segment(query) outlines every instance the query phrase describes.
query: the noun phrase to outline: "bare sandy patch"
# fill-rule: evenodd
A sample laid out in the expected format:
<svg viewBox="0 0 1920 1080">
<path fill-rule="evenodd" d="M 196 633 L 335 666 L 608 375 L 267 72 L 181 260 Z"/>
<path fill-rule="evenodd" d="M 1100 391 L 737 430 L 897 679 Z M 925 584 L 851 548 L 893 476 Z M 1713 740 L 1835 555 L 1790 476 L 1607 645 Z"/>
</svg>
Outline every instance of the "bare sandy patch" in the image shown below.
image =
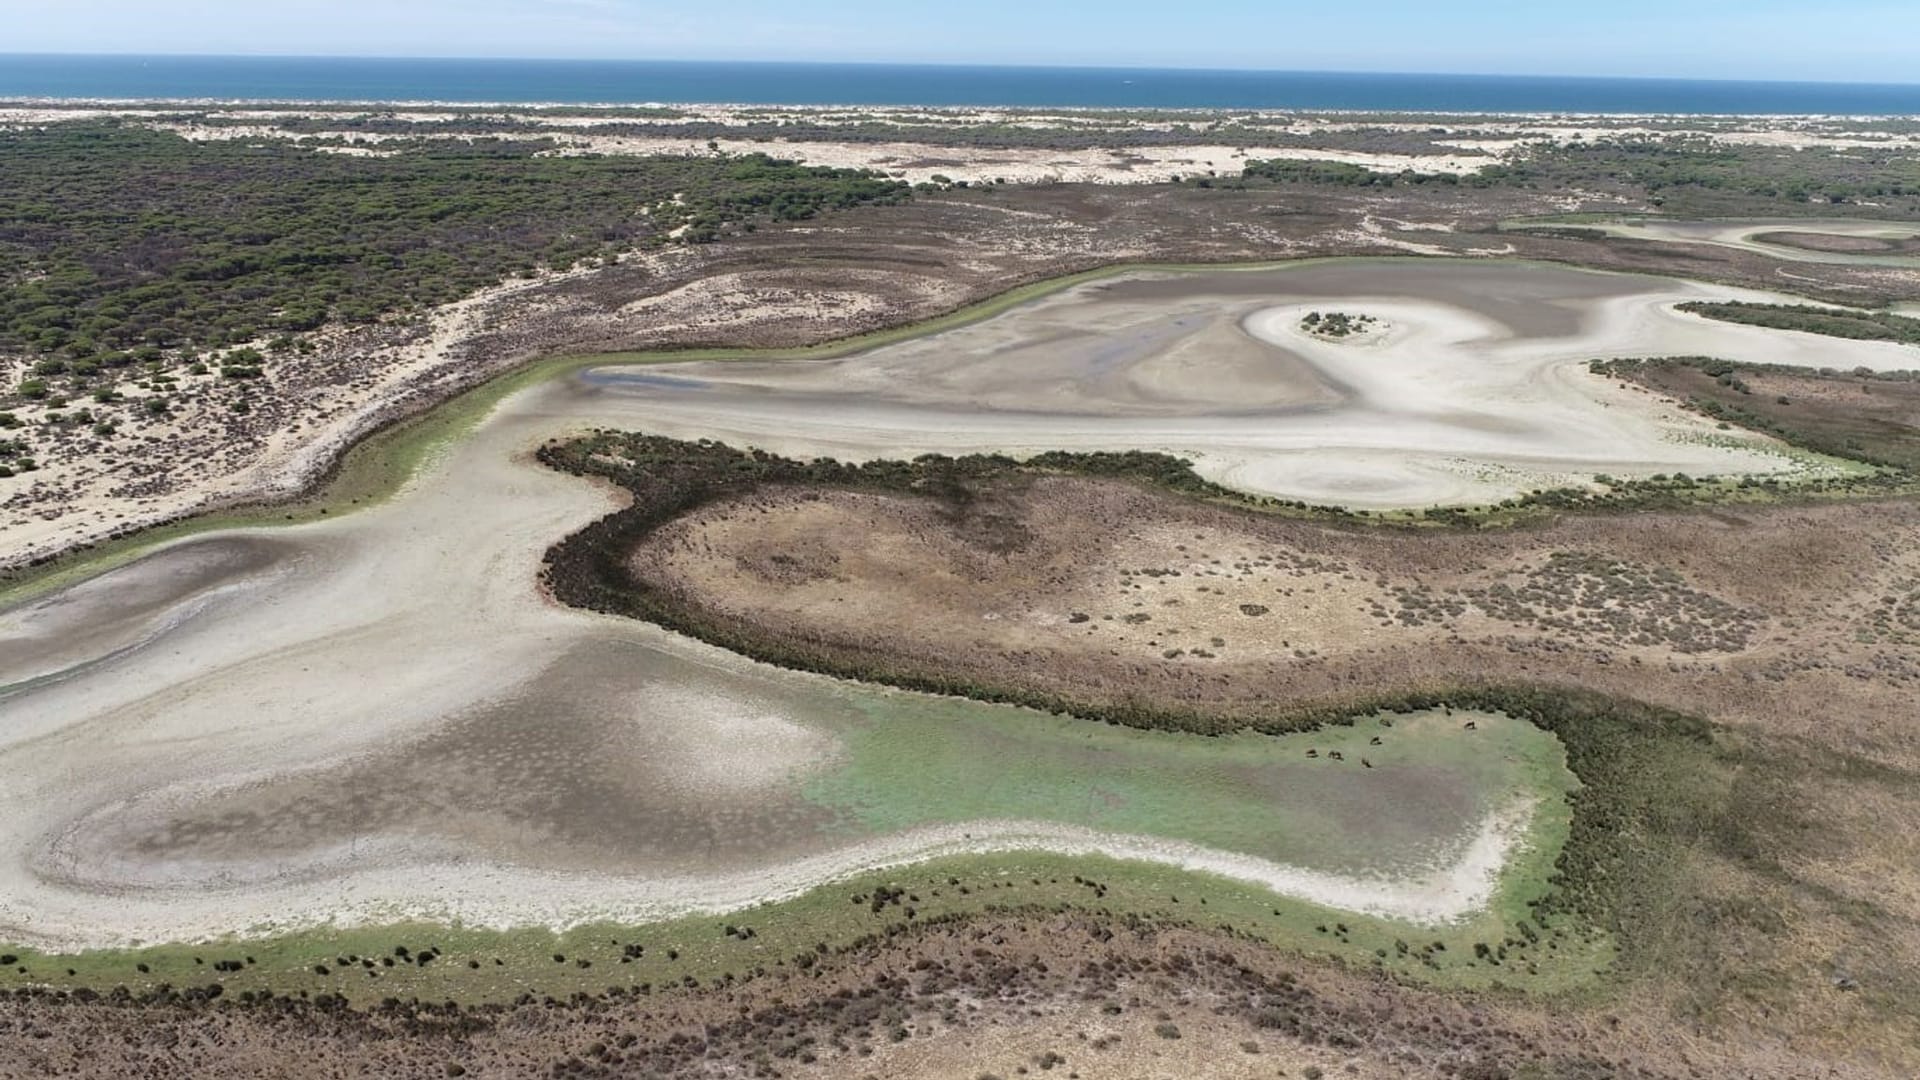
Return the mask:
<svg viewBox="0 0 1920 1080">
<path fill-rule="evenodd" d="M 665 769 L 686 791 L 688 797 L 699 798 L 705 793 L 738 794 L 763 791 L 821 767 L 837 754 L 833 737 L 777 713 L 742 708 L 739 699 L 682 687 L 650 692 L 635 714 L 679 715 L 690 719 L 688 723 L 659 725 L 648 747 L 661 757 Z"/>
</svg>

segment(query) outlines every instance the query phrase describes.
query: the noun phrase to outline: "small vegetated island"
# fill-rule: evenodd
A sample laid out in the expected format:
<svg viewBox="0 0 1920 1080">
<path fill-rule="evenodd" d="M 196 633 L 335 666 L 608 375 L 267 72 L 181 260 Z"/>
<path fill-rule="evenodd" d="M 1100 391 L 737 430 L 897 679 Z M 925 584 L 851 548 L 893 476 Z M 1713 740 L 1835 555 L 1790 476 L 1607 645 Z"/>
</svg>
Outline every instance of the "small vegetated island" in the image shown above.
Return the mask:
<svg viewBox="0 0 1920 1080">
<path fill-rule="evenodd" d="M 1372 334 L 1383 328 L 1379 320 L 1373 316 L 1365 314 L 1351 314 L 1339 311 L 1324 313 L 1313 311 L 1302 318 L 1300 325 L 1302 331 L 1314 336 L 1335 341 Z"/>
</svg>

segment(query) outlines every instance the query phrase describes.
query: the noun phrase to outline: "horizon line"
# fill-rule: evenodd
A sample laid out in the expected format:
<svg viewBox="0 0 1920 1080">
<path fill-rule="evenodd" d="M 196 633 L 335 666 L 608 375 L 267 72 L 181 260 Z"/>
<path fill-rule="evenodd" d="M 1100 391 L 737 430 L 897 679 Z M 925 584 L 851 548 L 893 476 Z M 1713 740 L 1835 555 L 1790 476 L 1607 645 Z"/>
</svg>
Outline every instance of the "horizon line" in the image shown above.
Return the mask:
<svg viewBox="0 0 1920 1080">
<path fill-rule="evenodd" d="M 0 50 L 0 57 L 112 59 L 284 60 L 382 61 L 425 63 L 540 63 L 800 67 L 941 68 L 965 70 L 1137 72 L 1198 74 L 1291 75 L 1617 82 L 1894 88 L 1920 88 L 1920 81 L 1900 82 L 1823 79 L 1776 79 L 1658 75 L 1563 75 L 1542 73 L 1342 69 L 1127 65 L 1080 63 L 1034 63 L 938 61 L 723 59 L 647 57 L 563 57 L 551 56 L 355 54 L 281 52 L 227 53 L 110 51 L 106 52 L 28 51 Z"/>
</svg>

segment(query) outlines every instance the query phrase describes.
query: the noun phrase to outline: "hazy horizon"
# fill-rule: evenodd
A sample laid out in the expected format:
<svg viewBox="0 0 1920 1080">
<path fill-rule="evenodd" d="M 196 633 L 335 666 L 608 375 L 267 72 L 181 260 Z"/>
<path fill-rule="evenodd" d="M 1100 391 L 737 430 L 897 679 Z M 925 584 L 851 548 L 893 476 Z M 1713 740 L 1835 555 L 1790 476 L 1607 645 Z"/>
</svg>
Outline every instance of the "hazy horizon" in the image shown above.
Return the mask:
<svg viewBox="0 0 1920 1080">
<path fill-rule="evenodd" d="M 90 51 L 4 50 L 0 57 L 63 58 L 325 60 L 405 61 L 426 63 L 457 62 L 702 65 L 825 67 L 918 68 L 1189 72 L 1195 73 L 1405 77 L 1434 77 L 1500 80 L 1544 80 L 1549 79 L 1611 81 L 1764 83 L 1851 86 L 1920 86 L 1920 79 L 1789 78 L 1627 74 L 1570 74 L 1539 71 L 1471 71 L 1289 67 L 1245 67 L 1221 65 L 1062 63 L 786 59 L 690 56 L 580 57 L 517 55 L 421 55 L 366 53 L 358 54 L 304 52 Z"/>
<path fill-rule="evenodd" d="M 1777 0 L 1701 0 L 1684 8 L 1661 0 L 1620 0 L 1603 8 L 1514 8 L 1497 0 L 1465 0 L 1442 8 L 1419 0 L 1374 0 L 1363 19 L 1316 6 L 1221 0 L 1174 9 L 1144 0 L 1038 5 L 1018 0 L 979 0 L 960 12 L 917 10 L 878 0 L 818 0 L 803 13 L 769 0 L 709 0 L 695 8 L 646 0 L 418 0 L 404 5 L 363 0 L 291 0 L 270 6 L 248 0 L 16 0 L 4 54 L 104 56 L 291 56 L 321 58 L 876 64 L 1616 78 L 1915 85 L 1920 71 L 1920 4 L 1842 0 L 1810 15 L 1805 5 Z"/>
</svg>

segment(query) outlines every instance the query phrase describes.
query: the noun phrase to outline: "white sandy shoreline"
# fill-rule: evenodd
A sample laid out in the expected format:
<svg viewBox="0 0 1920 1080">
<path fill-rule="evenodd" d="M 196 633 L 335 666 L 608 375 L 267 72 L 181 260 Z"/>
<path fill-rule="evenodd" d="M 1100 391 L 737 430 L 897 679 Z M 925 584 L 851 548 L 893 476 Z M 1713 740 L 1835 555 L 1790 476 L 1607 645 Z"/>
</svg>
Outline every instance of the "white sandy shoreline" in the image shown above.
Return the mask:
<svg viewBox="0 0 1920 1080">
<path fill-rule="evenodd" d="M 560 931 L 598 922 L 638 925 L 697 915 L 720 915 L 795 898 L 857 875 L 902 868 L 943 858 L 1029 852 L 1142 862 L 1257 886 L 1291 900 L 1428 927 L 1443 927 L 1479 912 L 1491 901 L 1508 858 L 1529 832 L 1535 803 L 1522 799 L 1487 814 L 1476 830 L 1422 873 L 1397 877 L 1358 877 L 1315 871 L 1197 845 L 1040 822 L 980 821 L 916 829 L 746 874 L 644 878 L 519 870 L 476 859 L 425 859 L 367 844 L 352 856 L 360 868 L 319 883 L 308 881 L 236 889 L 184 883 L 173 887 L 118 888 L 107 882 L 62 882 L 49 874 L 34 895 L 0 895 L 0 927 L 8 928 L 7 940 L 57 952 L 288 934 L 323 926 L 344 927 L 424 922 L 492 930 L 539 927 Z M 116 910 L 110 927 L 96 915 L 103 904 Z"/>
</svg>

